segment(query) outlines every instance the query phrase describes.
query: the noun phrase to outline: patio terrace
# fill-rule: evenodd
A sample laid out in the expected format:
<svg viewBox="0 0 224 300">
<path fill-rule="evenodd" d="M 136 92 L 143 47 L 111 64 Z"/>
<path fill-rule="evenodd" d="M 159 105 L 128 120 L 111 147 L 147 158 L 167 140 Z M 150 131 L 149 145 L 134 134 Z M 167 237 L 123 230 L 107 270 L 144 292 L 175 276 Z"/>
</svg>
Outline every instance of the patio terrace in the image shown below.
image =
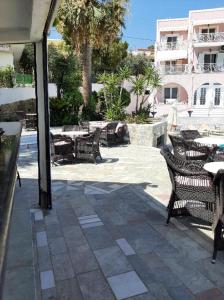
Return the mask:
<svg viewBox="0 0 224 300">
<path fill-rule="evenodd" d="M 52 168 L 53 209 L 49 211 L 41 211 L 37 205 L 38 191 L 36 145 L 32 144 L 27 148 L 26 139 L 20 150 L 19 169 L 22 180 L 22 188 L 16 187 L 7 259 L 6 276 L 3 293 L 3 300 L 47 299 L 104 300 L 116 299 L 145 300 L 224 299 L 224 254 L 219 252 L 216 265 L 210 263 L 212 251 L 212 234 L 209 228 L 205 226 L 198 227 L 194 219 L 189 218 L 173 219 L 169 226 L 165 225 L 166 212 L 165 207 L 168 201 L 171 186 L 165 164 L 158 149 L 128 145 L 109 148 L 101 148 L 103 161 L 96 165 L 90 163 L 66 164 Z"/>
</svg>

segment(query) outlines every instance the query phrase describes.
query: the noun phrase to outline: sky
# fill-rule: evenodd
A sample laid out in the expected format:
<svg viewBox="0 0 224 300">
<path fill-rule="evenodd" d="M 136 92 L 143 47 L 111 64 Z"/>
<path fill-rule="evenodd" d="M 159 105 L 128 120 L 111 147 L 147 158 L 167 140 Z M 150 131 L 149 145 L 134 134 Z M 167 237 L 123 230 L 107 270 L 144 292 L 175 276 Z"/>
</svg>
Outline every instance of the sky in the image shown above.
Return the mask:
<svg viewBox="0 0 224 300">
<path fill-rule="evenodd" d="M 156 19 L 173 18 L 179 18 L 188 17 L 189 10 L 203 9 L 224 7 L 224 0 L 129 0 L 130 2 L 126 19 L 126 27 L 123 31 L 123 40 L 127 41 L 130 49 L 143 48 L 155 43 L 155 39 L 156 33 Z M 58 38 L 59 36 L 54 28 L 51 33 L 50 38 Z"/>
</svg>

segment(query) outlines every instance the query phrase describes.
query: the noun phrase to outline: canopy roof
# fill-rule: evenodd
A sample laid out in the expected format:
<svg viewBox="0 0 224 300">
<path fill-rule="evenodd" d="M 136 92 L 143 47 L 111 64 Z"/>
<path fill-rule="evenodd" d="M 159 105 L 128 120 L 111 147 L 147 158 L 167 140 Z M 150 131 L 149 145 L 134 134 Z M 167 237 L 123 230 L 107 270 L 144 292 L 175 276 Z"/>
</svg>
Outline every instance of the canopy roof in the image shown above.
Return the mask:
<svg viewBox="0 0 224 300">
<path fill-rule="evenodd" d="M 43 32 L 49 29 L 54 19 L 56 12 L 57 8 L 60 4 L 60 0 L 0 0 L 0 43 L 16 43 L 37 42 L 41 40 L 43 36 Z"/>
</svg>

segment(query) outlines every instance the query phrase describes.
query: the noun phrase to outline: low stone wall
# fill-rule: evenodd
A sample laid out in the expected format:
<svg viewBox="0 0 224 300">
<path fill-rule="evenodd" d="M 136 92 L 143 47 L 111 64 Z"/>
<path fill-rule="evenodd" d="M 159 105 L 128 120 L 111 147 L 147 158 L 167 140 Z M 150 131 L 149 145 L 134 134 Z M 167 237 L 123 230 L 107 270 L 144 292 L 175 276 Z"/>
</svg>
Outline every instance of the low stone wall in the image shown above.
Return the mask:
<svg viewBox="0 0 224 300">
<path fill-rule="evenodd" d="M 137 145 L 146 146 L 159 147 L 165 144 L 166 144 L 167 136 L 167 122 L 165 121 L 159 121 L 151 124 L 127 124 L 128 128 L 126 139 L 132 144 Z"/>
</svg>

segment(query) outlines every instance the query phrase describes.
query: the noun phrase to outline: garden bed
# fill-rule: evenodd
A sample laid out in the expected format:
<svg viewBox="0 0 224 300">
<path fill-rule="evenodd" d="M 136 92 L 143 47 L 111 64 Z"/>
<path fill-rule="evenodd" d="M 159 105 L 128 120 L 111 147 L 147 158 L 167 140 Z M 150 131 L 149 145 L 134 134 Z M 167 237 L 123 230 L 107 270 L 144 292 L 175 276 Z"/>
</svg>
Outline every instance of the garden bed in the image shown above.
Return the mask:
<svg viewBox="0 0 224 300">
<path fill-rule="evenodd" d="M 158 120 L 157 122 L 156 120 L 151 124 L 127 124 L 128 128 L 126 138 L 126 140 L 130 142 L 131 144 L 145 146 L 159 147 L 165 144 L 166 144 L 167 134 L 167 122 Z"/>
</svg>

